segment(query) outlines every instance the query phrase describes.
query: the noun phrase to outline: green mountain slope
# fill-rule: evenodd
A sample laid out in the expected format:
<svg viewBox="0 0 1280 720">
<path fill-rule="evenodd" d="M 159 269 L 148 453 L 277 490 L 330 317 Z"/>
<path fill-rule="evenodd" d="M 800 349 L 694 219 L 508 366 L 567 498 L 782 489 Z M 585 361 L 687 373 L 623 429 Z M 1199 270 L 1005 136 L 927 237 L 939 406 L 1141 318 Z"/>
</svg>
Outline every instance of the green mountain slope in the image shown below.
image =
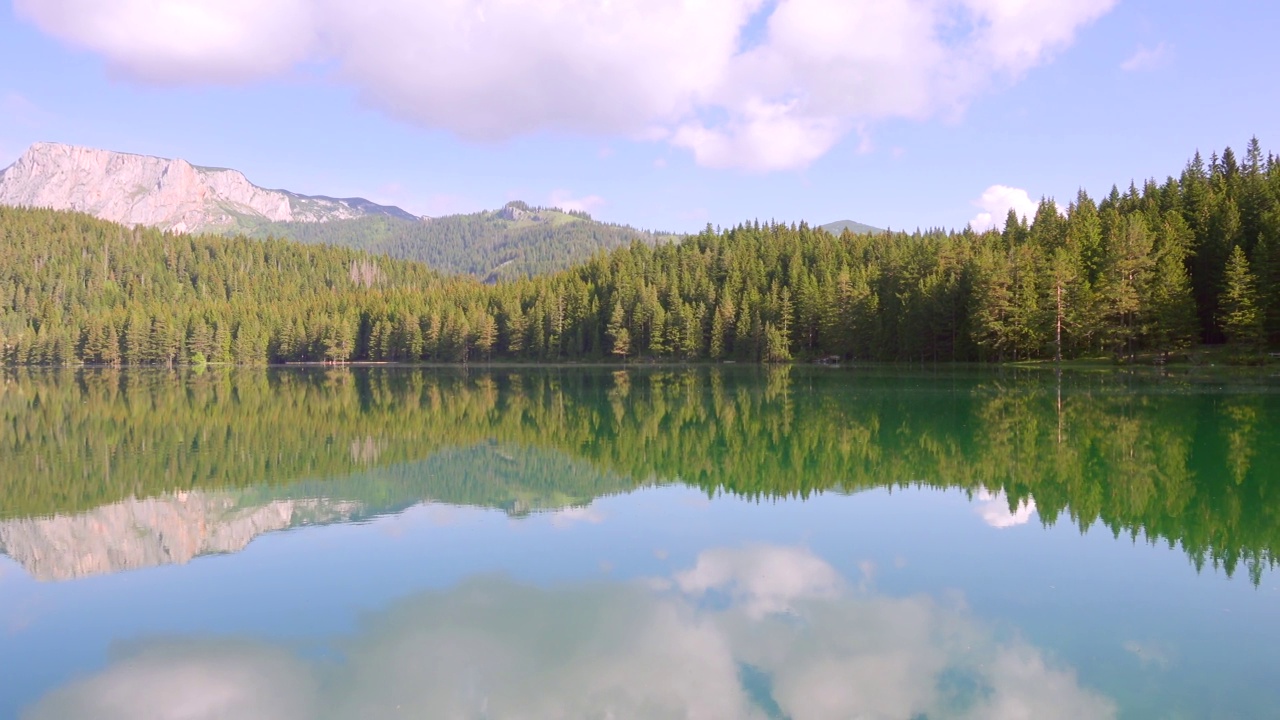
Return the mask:
<svg viewBox="0 0 1280 720">
<path fill-rule="evenodd" d="M 599 252 L 639 242 L 654 243 L 671 237 L 596 221 L 585 213 L 532 207 L 522 202 L 511 202 L 499 210 L 418 220 L 384 216 L 371 216 L 325 223 L 263 223 L 248 229 L 251 236 L 286 238 L 306 243 L 318 243 L 355 248 L 392 257 L 425 262 L 441 272 L 470 274 L 491 282 L 565 269 Z"/>
</svg>

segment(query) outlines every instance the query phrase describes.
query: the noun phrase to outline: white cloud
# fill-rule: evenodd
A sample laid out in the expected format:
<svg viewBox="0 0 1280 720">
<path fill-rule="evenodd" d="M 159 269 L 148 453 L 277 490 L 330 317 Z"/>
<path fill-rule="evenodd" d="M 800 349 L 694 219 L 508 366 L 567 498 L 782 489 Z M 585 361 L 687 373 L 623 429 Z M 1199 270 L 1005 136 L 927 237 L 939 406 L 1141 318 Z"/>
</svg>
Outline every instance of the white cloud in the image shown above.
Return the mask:
<svg viewBox="0 0 1280 720">
<path fill-rule="evenodd" d="M 133 717 L 306 717 L 323 708 L 323 717 L 664 717 L 761 719 L 779 714 L 798 720 L 844 717 L 951 717 L 966 720 L 1110 718 L 1117 712 L 1111 701 L 1081 686 L 1072 671 L 1050 664 L 1040 651 L 1019 639 L 999 639 L 964 610 L 943 606 L 926 597 L 894 598 L 864 594 L 841 584 L 834 568 L 801 548 L 762 547 L 707 551 L 677 582 L 682 591 L 640 583 L 598 583 L 547 590 L 498 579 L 469 582 L 446 592 L 420 594 L 370 618 L 363 630 L 333 649 L 345 660 L 337 667 L 245 643 L 173 641 L 135 650 L 94 676 L 78 680 L 38 701 L 30 718 Z M 757 571 L 788 585 L 785 615 L 759 611 Z M 748 692 L 741 669 L 748 666 L 768 680 Z M 726 608 L 702 602 L 707 592 L 728 593 L 732 600 Z M 756 700 L 763 691 L 777 708 L 770 713 Z M 949 692 L 959 677 L 972 691 Z M 799 563 L 789 579 L 783 575 L 786 563 Z"/>
<path fill-rule="evenodd" d="M 569 211 L 577 211 L 591 213 L 606 203 L 604 199 L 597 195 L 575 196 L 571 191 L 559 189 L 552 192 L 548 203 L 553 207 Z"/>
<path fill-rule="evenodd" d="M 1008 500 L 1003 492 L 993 494 L 984 490 L 978 493 L 978 502 L 975 506 L 975 510 L 982 518 L 985 523 L 991 527 L 1001 529 L 1023 525 L 1029 522 L 1036 509 L 1034 499 L 1029 498 L 1019 504 L 1014 512 L 1010 510 Z"/>
<path fill-rule="evenodd" d="M 671 138 L 672 144 L 691 150 L 697 163 L 712 168 L 742 168 L 755 171 L 770 171 L 804 166 L 819 158 L 834 146 L 845 132 L 838 118 L 828 117 L 810 117 L 797 111 L 797 102 L 769 103 L 753 98 L 744 102 L 738 117 L 723 126 L 711 127 L 698 123 L 687 124 L 679 128 Z"/>
<path fill-rule="evenodd" d="M 1009 210 L 1014 210 L 1019 217 L 1033 218 L 1039 205 L 1038 201 L 1032 200 L 1026 190 L 1002 185 L 992 185 L 973 204 L 983 210 L 969 222 L 975 231 L 982 232 L 992 229 L 1003 229 Z"/>
<path fill-rule="evenodd" d="M 675 582 L 682 591 L 694 595 L 701 595 L 713 589 L 728 593 L 750 615 L 757 618 L 770 614 L 790 611 L 799 599 L 834 597 L 842 587 L 841 579 L 832 567 L 804 549 L 769 546 L 758 546 L 742 549 L 718 549 L 706 551 L 699 556 L 694 567 L 675 576 Z"/>
<path fill-rule="evenodd" d="M 114 70 L 144 81 L 157 83 L 240 82 L 283 72 L 316 53 L 323 4 L 307 0 L 273 0 L 267 4 L 256 0 L 187 0 L 183 2 L 150 2 L 144 0 L 14 0 L 15 12 L 47 33 L 103 55 Z"/>
<path fill-rule="evenodd" d="M 765 171 L 804 167 L 858 128 L 888 118 L 924 119 L 940 114 L 953 115 L 985 90 L 1016 80 L 1069 45 L 1080 28 L 1107 13 L 1118 0 L 777 0 L 554 0 L 367 0 L 358 4 L 336 0 L 195 0 L 160 4 L 136 0 L 14 0 L 18 15 L 66 42 L 101 54 L 115 71 L 142 81 L 165 83 L 236 82 L 278 75 L 307 62 L 334 68 L 335 77 L 356 87 L 365 101 L 402 120 L 476 139 L 493 139 L 550 130 L 661 140 L 690 150 L 701 165 Z M 756 12 L 770 13 L 746 51 L 743 34 Z"/>
<path fill-rule="evenodd" d="M 1124 61 L 1120 66 L 1123 71 L 1133 72 L 1153 70 L 1163 66 L 1170 60 L 1172 53 L 1172 47 L 1161 41 L 1155 48 L 1148 48 L 1144 46 L 1139 46 L 1135 53 Z"/>
</svg>

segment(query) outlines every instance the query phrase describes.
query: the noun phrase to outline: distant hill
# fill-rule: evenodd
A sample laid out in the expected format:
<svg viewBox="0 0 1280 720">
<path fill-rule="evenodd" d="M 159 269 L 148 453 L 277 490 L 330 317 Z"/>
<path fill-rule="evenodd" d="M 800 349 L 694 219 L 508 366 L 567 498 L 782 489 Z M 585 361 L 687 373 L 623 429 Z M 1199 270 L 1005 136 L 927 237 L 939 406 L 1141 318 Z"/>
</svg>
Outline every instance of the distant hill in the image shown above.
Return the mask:
<svg viewBox="0 0 1280 720">
<path fill-rule="evenodd" d="M 885 232 L 885 229 L 878 228 L 862 223 L 849 220 L 842 220 L 819 226 L 823 229 L 835 235 L 839 235 L 846 230 L 854 234 L 880 234 Z"/>
<path fill-rule="evenodd" d="M 422 261 L 443 272 L 471 274 L 490 282 L 565 269 L 602 251 L 639 242 L 656 243 L 676 237 L 593 220 L 587 213 L 539 207 L 516 201 L 496 210 L 418 220 L 384 216 L 373 216 L 323 223 L 261 223 L 248 231 L 254 237 L 274 236 L 303 242 L 346 246 L 396 258 Z"/>
<path fill-rule="evenodd" d="M 317 223 L 372 217 L 414 221 L 419 218 L 397 207 L 379 205 L 363 198 L 336 198 L 325 196 L 308 196 L 284 190 L 268 190 L 252 184 L 238 170 L 196 166 L 186 161 L 44 142 L 33 144 L 16 162 L 0 172 L 0 205 L 47 208 L 84 212 L 103 219 L 127 225 L 143 225 L 178 232 L 239 231 L 274 222 Z"/>
</svg>

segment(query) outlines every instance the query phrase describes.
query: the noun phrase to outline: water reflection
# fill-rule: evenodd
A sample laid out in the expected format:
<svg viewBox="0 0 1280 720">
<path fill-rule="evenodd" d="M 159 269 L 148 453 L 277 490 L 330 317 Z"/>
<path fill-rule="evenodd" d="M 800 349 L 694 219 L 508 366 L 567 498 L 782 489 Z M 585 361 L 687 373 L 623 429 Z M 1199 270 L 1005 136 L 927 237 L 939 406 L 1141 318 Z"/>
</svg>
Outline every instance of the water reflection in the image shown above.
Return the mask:
<svg viewBox="0 0 1280 720">
<path fill-rule="evenodd" d="M 417 595 L 366 619 L 359 633 L 332 641 L 334 660 L 320 660 L 261 642 L 191 638 L 141 642 L 122 649 L 105 670 L 48 694 L 29 710 L 28 718 L 166 718 L 547 717 L 830 718 L 834 717 L 1023 718 L 1103 718 L 1115 716 L 1114 703 L 1078 683 L 1075 674 L 1021 639 L 1002 639 L 958 604 L 943 604 L 927 596 L 890 597 L 865 590 L 805 548 L 760 545 L 706 550 L 693 565 L 667 577 L 627 583 L 597 583 L 545 589 L 496 578 L 469 580 L 447 591 Z"/>
<path fill-rule="evenodd" d="M 975 507 L 976 511 L 987 525 L 994 528 L 1001 529 L 1027 524 L 1036 510 L 1034 498 L 1026 498 L 1019 502 L 1011 502 L 1003 492 L 993 493 L 988 490 L 984 489 L 977 493 Z"/>
<path fill-rule="evenodd" d="M 14 519 L 0 522 L 0 550 L 19 563 L 33 578 L 43 581 L 62 581 L 168 564 L 183 564 L 198 556 L 239 552 L 259 535 L 305 524 L 344 522 L 360 516 L 361 506 L 347 501 L 303 498 L 266 501 L 261 505 L 245 504 L 234 493 L 195 491 L 166 496 L 122 501 L 76 515 Z"/>
<path fill-rule="evenodd" d="M 552 524 L 599 523 L 603 519 L 596 510 L 573 504 L 581 500 L 552 488 L 540 488 L 538 478 L 550 476 L 569 483 L 595 470 L 558 453 L 484 443 L 471 448 L 441 449 L 427 461 L 404 464 L 327 480 L 229 490 L 193 490 L 167 493 L 143 499 L 131 498 L 81 512 L 0 520 L 0 551 L 20 564 L 32 578 L 42 581 L 62 581 L 171 564 L 184 564 L 200 556 L 240 552 L 263 534 L 306 526 L 353 522 L 400 511 L 423 502 L 456 502 L 497 508 L 517 517 L 540 511 L 553 511 Z M 473 489 L 475 494 L 457 493 L 459 487 Z"/>
<path fill-rule="evenodd" d="M 133 532 L 177 538 L 155 514 L 180 494 L 209 498 L 210 509 L 172 512 L 216 526 L 229 512 L 291 518 L 248 525 L 290 527 L 311 512 L 316 522 L 394 512 L 424 501 L 497 508 L 514 516 L 588 506 L 593 499 L 655 484 L 677 483 L 754 498 L 805 498 L 815 493 L 922 486 L 965 491 L 977 500 L 983 520 L 999 528 L 1028 522 L 1073 523 L 1083 530 L 1101 523 L 1114 533 L 1182 547 L 1196 567 L 1245 568 L 1256 584 L 1280 551 L 1280 394 L 1270 378 L 1146 378 L 1115 373 L 1071 374 L 840 372 L 794 368 L 607 371 L 577 368 L 470 372 L 406 369 L 210 371 L 198 376 L 112 371 L 13 373 L 0 388 L 0 518 L 8 519 L 0 533 L 8 554 L 41 551 L 42 577 L 67 578 L 235 549 L 244 531 L 137 554 L 144 559 L 111 560 L 109 547 L 86 548 L 87 527 L 111 539 Z"/>
</svg>

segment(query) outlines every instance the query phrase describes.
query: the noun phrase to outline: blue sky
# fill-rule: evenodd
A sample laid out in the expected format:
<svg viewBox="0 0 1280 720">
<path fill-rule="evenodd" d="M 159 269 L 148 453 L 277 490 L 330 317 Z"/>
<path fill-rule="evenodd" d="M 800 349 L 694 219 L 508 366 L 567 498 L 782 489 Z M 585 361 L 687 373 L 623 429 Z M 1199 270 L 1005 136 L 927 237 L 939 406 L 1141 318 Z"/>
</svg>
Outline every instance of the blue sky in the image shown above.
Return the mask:
<svg viewBox="0 0 1280 720">
<path fill-rule="evenodd" d="M 280 0 L 271 11 L 249 0 L 16 0 L 0 14 L 0 166 L 9 164 L 33 141 L 51 140 L 237 168 L 258 184 L 314 194 L 363 196 L 430 216 L 496 207 L 512 199 L 584 207 L 600 219 L 680 232 L 756 218 L 824 222 L 845 218 L 890 227 L 962 226 L 986 211 L 998 218 L 1025 193 L 1069 199 L 1082 186 L 1096 195 L 1131 179 L 1176 174 L 1193 151 L 1243 146 L 1255 133 L 1267 148 L 1280 149 L 1279 47 L 1266 36 L 1280 25 L 1280 3 L 1252 0 L 1213 3 L 1176 0 L 592 0 L 441 0 L 437 3 L 379 0 L 347 5 L 333 0 Z"/>
</svg>

